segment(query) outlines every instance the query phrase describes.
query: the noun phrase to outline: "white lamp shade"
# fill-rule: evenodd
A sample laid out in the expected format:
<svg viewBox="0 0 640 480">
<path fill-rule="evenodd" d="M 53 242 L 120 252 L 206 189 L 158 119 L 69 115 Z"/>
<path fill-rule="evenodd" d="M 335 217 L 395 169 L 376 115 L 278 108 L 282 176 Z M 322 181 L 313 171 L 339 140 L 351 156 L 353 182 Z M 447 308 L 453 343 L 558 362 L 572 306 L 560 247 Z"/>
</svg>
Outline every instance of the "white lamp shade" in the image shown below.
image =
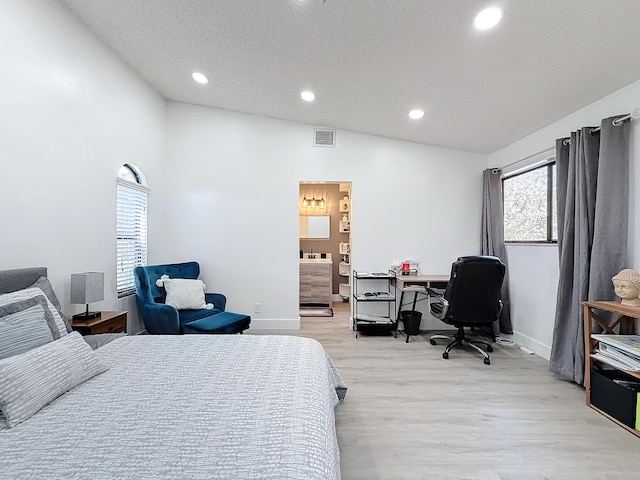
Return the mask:
<svg viewBox="0 0 640 480">
<path fill-rule="evenodd" d="M 71 304 L 87 304 L 104 300 L 104 272 L 85 272 L 85 273 L 71 274 Z"/>
</svg>

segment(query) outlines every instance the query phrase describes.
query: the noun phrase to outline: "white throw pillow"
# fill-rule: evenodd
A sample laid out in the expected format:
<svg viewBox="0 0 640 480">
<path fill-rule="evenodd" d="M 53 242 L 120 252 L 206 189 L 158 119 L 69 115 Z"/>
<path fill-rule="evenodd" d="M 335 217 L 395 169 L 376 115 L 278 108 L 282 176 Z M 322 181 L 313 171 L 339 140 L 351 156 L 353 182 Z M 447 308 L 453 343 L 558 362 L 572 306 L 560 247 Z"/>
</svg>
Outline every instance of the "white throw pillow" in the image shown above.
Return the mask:
<svg viewBox="0 0 640 480">
<path fill-rule="evenodd" d="M 163 281 L 166 292 L 166 298 L 165 303 L 179 309 L 205 309 L 209 308 L 205 301 L 205 285 L 201 280 L 191 279 L 174 279 L 164 278 Z"/>
</svg>

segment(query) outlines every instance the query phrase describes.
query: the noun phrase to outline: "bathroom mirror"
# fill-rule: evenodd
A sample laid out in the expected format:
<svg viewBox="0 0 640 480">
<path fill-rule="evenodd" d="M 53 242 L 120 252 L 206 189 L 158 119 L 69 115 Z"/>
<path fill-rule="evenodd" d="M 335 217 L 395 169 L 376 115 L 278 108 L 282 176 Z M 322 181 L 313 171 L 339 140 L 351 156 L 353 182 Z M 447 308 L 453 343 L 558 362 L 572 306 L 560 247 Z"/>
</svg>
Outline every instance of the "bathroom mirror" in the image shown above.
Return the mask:
<svg viewBox="0 0 640 480">
<path fill-rule="evenodd" d="M 323 216 L 300 216 L 300 239 L 330 239 L 330 215 L 325 215 Z"/>
</svg>

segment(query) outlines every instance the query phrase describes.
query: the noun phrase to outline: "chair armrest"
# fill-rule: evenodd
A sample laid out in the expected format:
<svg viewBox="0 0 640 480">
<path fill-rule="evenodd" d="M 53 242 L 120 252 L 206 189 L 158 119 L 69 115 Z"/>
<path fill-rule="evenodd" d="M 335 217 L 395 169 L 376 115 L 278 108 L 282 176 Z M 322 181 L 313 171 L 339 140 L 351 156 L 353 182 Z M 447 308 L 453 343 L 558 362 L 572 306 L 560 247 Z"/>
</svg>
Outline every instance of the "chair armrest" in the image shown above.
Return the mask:
<svg viewBox="0 0 640 480">
<path fill-rule="evenodd" d="M 443 297 L 445 290 L 446 289 L 441 289 L 437 288 L 427 287 L 426 290 L 433 295 L 439 297 Z"/>
<path fill-rule="evenodd" d="M 154 304 L 146 304 L 143 308 L 143 312 L 141 312 L 147 331 L 151 334 L 180 334 L 180 325 L 178 312 L 176 308 L 172 306 L 158 303 Z"/>
<path fill-rule="evenodd" d="M 221 311 L 225 311 L 226 305 L 226 296 L 222 294 L 218 293 L 205 293 L 205 299 L 206 303 L 212 303 L 215 308 Z"/>
<path fill-rule="evenodd" d="M 449 307 L 449 303 L 444 297 L 444 292 L 440 289 L 427 288 L 427 301 L 429 306 L 429 310 L 431 314 L 439 320 L 443 320 L 446 316 Z"/>
</svg>

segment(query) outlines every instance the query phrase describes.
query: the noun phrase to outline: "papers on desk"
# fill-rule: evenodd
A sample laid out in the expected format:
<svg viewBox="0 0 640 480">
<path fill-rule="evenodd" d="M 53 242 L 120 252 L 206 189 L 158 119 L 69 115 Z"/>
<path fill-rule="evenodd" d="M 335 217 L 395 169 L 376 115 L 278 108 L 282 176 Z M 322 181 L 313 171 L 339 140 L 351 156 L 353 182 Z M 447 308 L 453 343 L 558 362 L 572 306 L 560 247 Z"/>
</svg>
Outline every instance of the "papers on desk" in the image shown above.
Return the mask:
<svg viewBox="0 0 640 480">
<path fill-rule="evenodd" d="M 617 368 L 636 372 L 640 372 L 640 336 L 636 335 L 613 335 L 593 334 L 591 337 L 599 342 L 598 347 L 591 355 L 592 358 L 601 361 Z"/>
<path fill-rule="evenodd" d="M 380 291 L 378 292 L 365 292 L 362 294 L 355 295 L 358 300 L 384 300 L 386 301 L 395 299 L 391 293 L 384 291 Z"/>
<path fill-rule="evenodd" d="M 371 272 L 358 271 L 353 273 L 358 277 L 356 278 L 393 278 L 394 276 L 393 274 L 389 273 L 379 272 L 375 272 L 371 273 Z"/>
</svg>

